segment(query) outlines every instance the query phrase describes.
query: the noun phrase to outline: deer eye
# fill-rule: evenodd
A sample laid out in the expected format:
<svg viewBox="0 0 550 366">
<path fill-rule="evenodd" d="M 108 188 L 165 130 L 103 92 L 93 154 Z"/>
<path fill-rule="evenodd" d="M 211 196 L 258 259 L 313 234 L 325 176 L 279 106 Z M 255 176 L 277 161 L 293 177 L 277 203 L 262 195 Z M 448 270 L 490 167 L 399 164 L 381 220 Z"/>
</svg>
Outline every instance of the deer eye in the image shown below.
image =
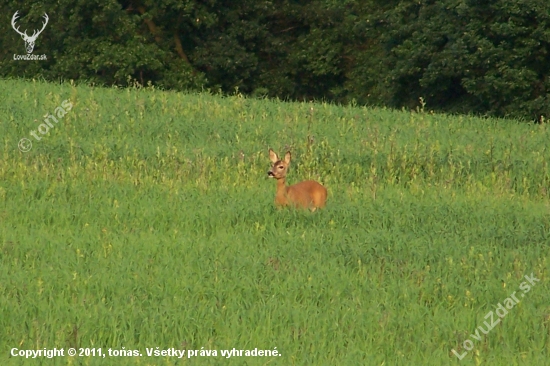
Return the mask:
<svg viewBox="0 0 550 366">
<path fill-rule="evenodd" d="M 283 166 L 279 166 L 279 169 L 283 169 Z"/>
</svg>

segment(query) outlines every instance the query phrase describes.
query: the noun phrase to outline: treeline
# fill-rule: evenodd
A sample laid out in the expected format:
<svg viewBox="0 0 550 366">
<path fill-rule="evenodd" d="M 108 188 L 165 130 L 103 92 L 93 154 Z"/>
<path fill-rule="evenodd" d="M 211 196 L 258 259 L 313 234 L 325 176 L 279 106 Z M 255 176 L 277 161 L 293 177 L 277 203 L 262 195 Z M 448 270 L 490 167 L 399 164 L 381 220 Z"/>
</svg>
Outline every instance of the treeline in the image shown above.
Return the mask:
<svg viewBox="0 0 550 366">
<path fill-rule="evenodd" d="M 208 89 L 215 91 L 302 100 L 321 99 L 337 102 L 412 108 L 426 103 L 425 108 L 442 111 L 520 117 L 530 120 L 539 120 L 550 114 L 550 0 L 352 0 L 272 1 L 264 0 L 127 0 L 45 0 L 38 2 L 0 0 L 2 35 L 0 39 L 0 77 L 42 77 L 48 80 L 72 80 L 105 85 L 151 84 L 168 89 Z M 11 27 L 12 17 L 16 10 L 20 15 L 15 24 L 30 35 L 42 26 L 44 13 L 48 14 L 49 22 L 42 34 L 38 36 L 33 54 L 45 54 L 48 60 L 38 61 L 14 60 L 14 54 L 27 54 L 23 40 Z"/>
</svg>

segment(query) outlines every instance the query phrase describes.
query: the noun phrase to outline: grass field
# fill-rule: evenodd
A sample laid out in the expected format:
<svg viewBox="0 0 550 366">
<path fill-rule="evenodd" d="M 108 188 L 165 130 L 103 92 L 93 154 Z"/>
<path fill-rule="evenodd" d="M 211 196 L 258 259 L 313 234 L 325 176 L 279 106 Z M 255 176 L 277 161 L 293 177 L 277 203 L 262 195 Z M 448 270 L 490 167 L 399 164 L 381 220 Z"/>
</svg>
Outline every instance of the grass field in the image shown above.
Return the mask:
<svg viewBox="0 0 550 366">
<path fill-rule="evenodd" d="M 498 120 L 307 103 L 289 103 L 202 94 L 179 94 L 147 89 L 107 89 L 2 80 L 0 92 L 0 365 L 439 365 L 550 365 L 550 296 L 548 277 L 550 246 L 550 169 L 550 127 Z M 269 146 L 281 154 L 288 148 L 294 153 L 288 180 L 318 179 L 330 191 L 326 209 L 314 213 L 274 208 L 275 181 L 267 179 Z M 143 357 L 65 356 L 69 347 L 139 351 Z M 66 99 L 72 103 L 72 109 L 37 140 L 32 134 Z M 12 349 L 35 350 L 64 348 L 65 357 L 29 359 L 11 356 Z M 488 314 L 513 295 L 519 300 L 490 332 Z M 222 357 L 221 350 L 277 350 L 278 356 Z M 155 349 L 198 350 L 193 357 L 147 356 Z M 519 288 L 532 273 L 538 279 L 527 293 Z M 25 137 L 33 144 L 29 152 L 21 152 L 17 143 Z"/>
</svg>

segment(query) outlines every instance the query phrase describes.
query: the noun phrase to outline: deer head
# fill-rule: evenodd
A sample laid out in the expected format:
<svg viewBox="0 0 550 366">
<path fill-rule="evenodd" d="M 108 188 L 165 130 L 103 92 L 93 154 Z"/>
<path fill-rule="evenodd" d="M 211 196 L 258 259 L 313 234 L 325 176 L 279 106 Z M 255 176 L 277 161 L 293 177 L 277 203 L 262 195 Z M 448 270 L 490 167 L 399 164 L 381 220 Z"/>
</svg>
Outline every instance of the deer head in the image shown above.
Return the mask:
<svg viewBox="0 0 550 366">
<path fill-rule="evenodd" d="M 19 31 L 19 27 L 16 27 L 16 21 L 18 17 L 18 11 L 12 16 L 12 21 L 11 23 L 13 28 L 17 33 L 21 35 L 25 43 L 25 47 L 28 54 L 32 53 L 35 45 L 35 42 L 37 38 L 45 28 L 47 24 L 49 19 L 46 13 L 44 15 L 45 22 L 43 24 L 43 28 L 39 31 L 35 30 L 31 36 L 26 35 L 26 29 L 23 33 Z"/>
</svg>

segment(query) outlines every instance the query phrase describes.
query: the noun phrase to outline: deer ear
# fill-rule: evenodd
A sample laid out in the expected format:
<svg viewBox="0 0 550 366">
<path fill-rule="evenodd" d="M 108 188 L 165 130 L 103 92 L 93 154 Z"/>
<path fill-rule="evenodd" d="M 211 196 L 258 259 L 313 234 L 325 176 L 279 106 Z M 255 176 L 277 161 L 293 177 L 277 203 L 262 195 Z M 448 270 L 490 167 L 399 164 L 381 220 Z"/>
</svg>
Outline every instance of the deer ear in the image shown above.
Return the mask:
<svg viewBox="0 0 550 366">
<path fill-rule="evenodd" d="M 269 157 L 272 163 L 276 163 L 279 160 L 277 154 L 271 149 L 269 149 Z"/>
<path fill-rule="evenodd" d="M 285 155 L 285 163 L 288 164 L 290 163 L 291 159 L 291 153 L 288 151 Z"/>
</svg>

